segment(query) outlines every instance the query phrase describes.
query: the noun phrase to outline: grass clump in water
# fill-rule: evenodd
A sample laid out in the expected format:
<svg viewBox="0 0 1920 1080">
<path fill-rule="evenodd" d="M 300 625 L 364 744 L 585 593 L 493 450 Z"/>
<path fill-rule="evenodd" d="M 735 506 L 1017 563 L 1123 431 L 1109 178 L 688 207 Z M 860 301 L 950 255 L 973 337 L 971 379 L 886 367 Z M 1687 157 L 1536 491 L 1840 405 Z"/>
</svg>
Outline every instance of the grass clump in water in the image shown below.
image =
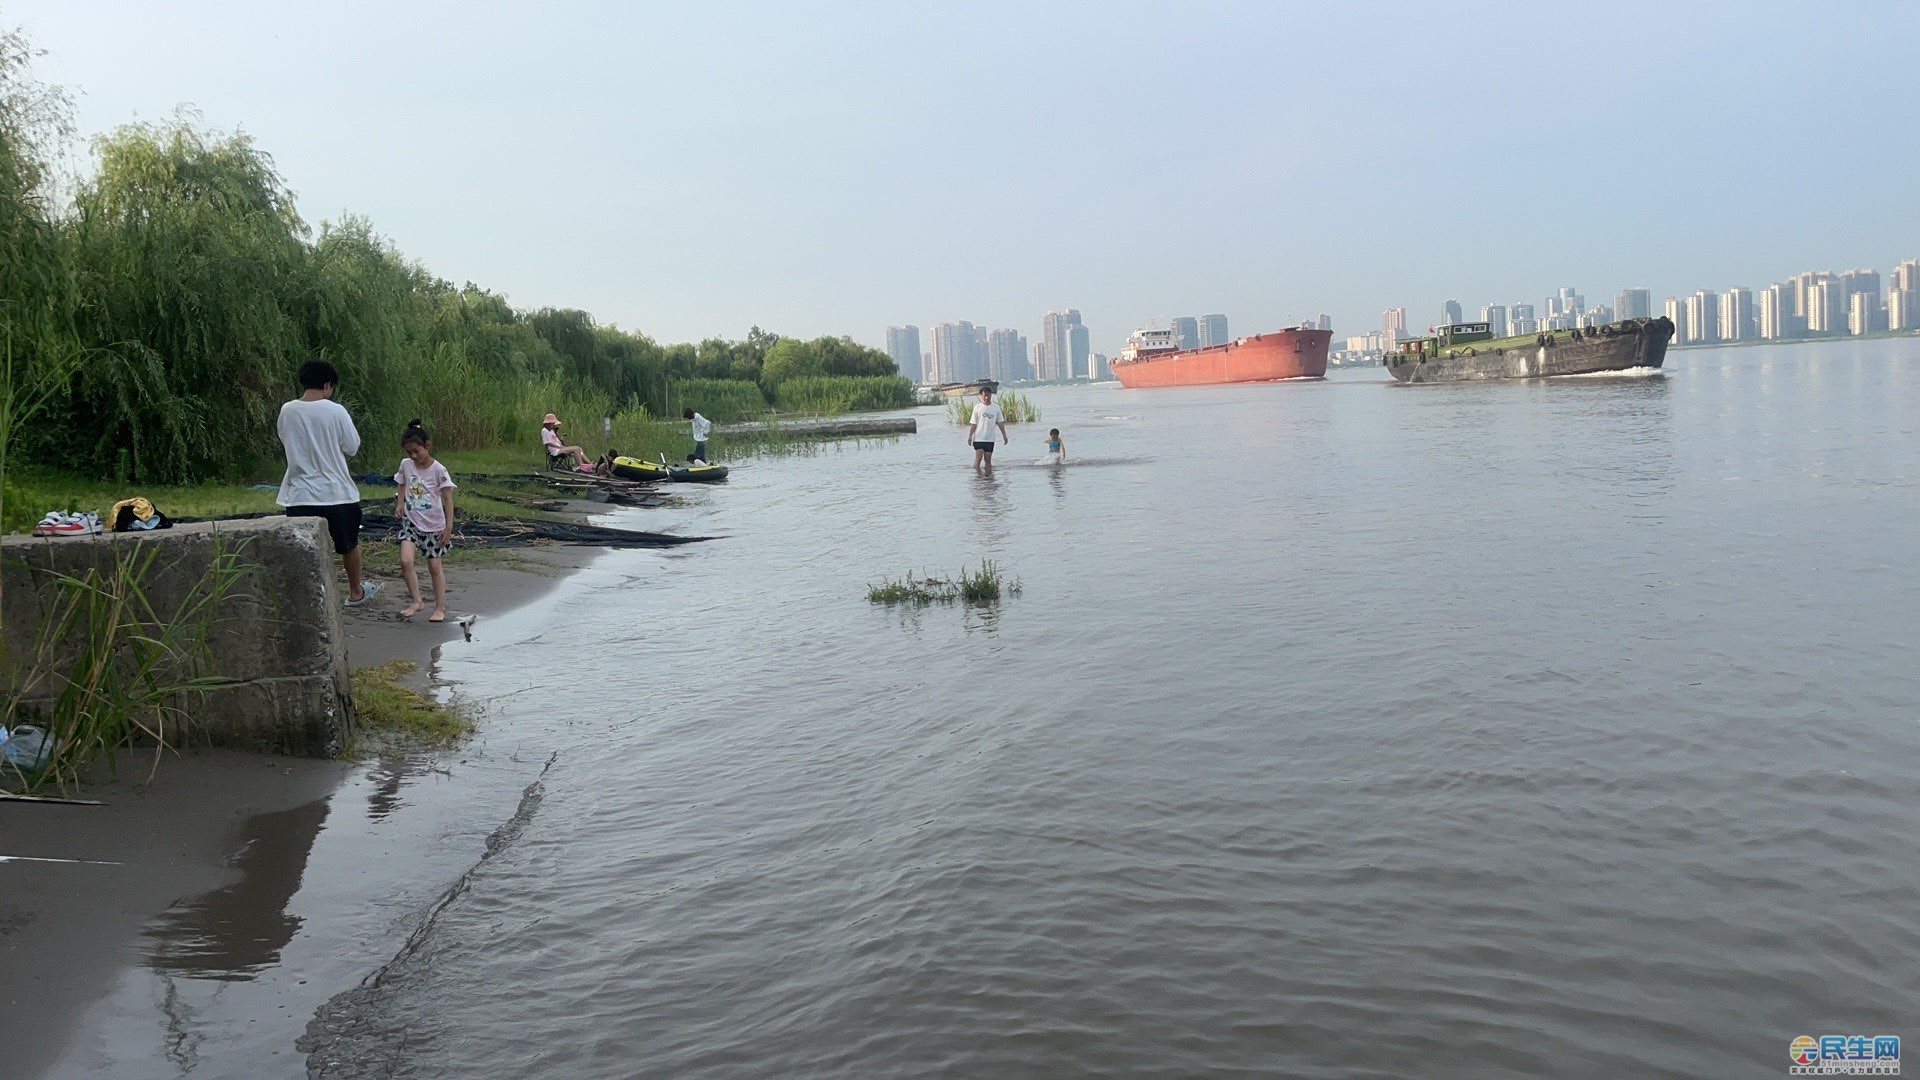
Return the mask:
<svg viewBox="0 0 1920 1080">
<path fill-rule="evenodd" d="M 994 400 L 1001 408 L 1005 422 L 1009 424 L 1037 422 L 1041 417 L 1041 410 L 1031 399 L 1009 389 L 997 394 Z M 950 422 L 962 426 L 971 426 L 973 408 L 978 402 L 978 397 L 948 398 L 947 409 Z"/>
<path fill-rule="evenodd" d="M 461 710 L 437 702 L 400 682 L 417 669 L 415 663 L 396 659 L 388 663 L 356 670 L 350 673 L 357 721 L 356 740 L 372 737 L 378 741 L 436 748 L 449 747 L 475 730 L 475 722 Z"/>
<path fill-rule="evenodd" d="M 990 561 L 983 561 L 978 570 L 961 569 L 955 579 L 917 578 L 910 573 L 901 579 L 888 579 L 877 585 L 869 587 L 869 600 L 873 603 L 887 605 L 905 604 L 918 606 L 959 601 L 968 604 L 989 604 L 999 601 L 1004 593 L 1016 594 L 1021 590 L 1018 582 L 1008 583 L 996 565 Z"/>
</svg>

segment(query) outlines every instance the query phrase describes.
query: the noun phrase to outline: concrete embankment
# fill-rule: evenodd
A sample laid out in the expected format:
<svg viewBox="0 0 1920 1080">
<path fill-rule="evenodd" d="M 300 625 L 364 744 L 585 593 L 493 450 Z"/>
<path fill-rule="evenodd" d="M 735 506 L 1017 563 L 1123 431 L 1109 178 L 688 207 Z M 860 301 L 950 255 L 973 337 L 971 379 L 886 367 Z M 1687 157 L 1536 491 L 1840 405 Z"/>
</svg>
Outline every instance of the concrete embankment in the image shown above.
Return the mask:
<svg viewBox="0 0 1920 1080">
<path fill-rule="evenodd" d="M 0 581 L 4 581 L 0 626 L 16 677 L 71 670 L 89 650 L 88 636 L 77 627 L 60 642 L 43 642 L 46 631 L 71 602 L 59 575 L 138 587 L 121 591 L 129 600 L 151 605 L 153 616 L 164 623 L 205 595 L 217 562 L 228 559 L 246 568 L 234 577 L 209 629 L 205 671 L 227 681 L 191 705 L 175 742 L 316 757 L 336 756 L 345 750 L 353 719 L 340 591 L 331 544 L 320 519 L 271 518 L 186 524 L 166 531 L 55 538 L 9 537 L 0 542 Z M 23 716 L 50 709 L 65 687 L 62 678 L 43 678 L 23 696 Z M 123 580 L 134 565 L 146 567 L 136 584 Z"/>
<path fill-rule="evenodd" d="M 918 424 L 913 417 L 869 417 L 865 418 L 834 418 L 781 420 L 768 423 L 737 423 L 715 426 L 715 434 L 729 436 L 775 433 L 788 437 L 836 437 L 915 433 Z"/>
</svg>

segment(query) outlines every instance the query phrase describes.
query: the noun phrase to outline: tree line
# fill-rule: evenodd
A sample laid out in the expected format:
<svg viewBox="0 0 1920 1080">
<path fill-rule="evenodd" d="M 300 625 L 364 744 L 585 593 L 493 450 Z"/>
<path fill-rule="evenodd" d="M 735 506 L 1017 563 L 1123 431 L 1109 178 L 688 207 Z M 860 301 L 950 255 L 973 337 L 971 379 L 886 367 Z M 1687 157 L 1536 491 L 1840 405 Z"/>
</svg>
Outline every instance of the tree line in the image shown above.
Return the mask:
<svg viewBox="0 0 1920 1080">
<path fill-rule="evenodd" d="M 753 327 L 743 339 L 665 345 L 568 308 L 515 309 L 503 296 L 470 282 L 456 286 L 403 255 L 362 217 L 308 226 L 270 156 L 245 134 L 209 130 L 189 116 L 127 125 L 92 141 L 88 171 L 62 184 L 54 171 L 75 140 L 67 94 L 32 78 L 33 48 L 19 32 L 0 33 L 0 327 L 7 379 L 0 401 L 13 426 L 0 419 L 0 439 L 27 461 L 132 480 L 175 482 L 246 476 L 279 455 L 273 425 L 302 358 L 325 357 L 343 372 L 341 398 L 368 432 L 399 431 L 408 417 L 428 417 L 438 445 L 454 449 L 537 441 L 539 417 L 549 409 L 588 420 L 632 409 L 677 416 L 679 381 L 721 379 L 757 385 L 768 402 L 793 378 L 898 376 L 891 358 L 842 336 L 799 341 Z"/>
</svg>

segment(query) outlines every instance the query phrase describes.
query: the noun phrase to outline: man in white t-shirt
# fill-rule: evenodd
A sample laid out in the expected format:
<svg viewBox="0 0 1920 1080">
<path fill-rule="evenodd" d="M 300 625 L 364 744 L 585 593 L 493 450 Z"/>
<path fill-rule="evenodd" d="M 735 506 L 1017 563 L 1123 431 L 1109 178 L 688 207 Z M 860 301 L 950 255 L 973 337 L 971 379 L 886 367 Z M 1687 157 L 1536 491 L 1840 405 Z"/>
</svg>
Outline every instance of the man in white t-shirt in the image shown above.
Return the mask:
<svg viewBox="0 0 1920 1080">
<path fill-rule="evenodd" d="M 1009 441 L 1001 408 L 993 402 L 993 390 L 983 387 L 979 395 L 980 400 L 973 408 L 968 438 L 975 451 L 974 465 L 977 471 L 991 472 L 993 454 L 995 447 L 994 429 L 998 429 L 1000 441 Z"/>
<path fill-rule="evenodd" d="M 335 550 L 342 559 L 350 587 L 346 606 L 358 606 L 375 596 L 379 586 L 363 584 L 359 534 L 361 522 L 360 491 L 348 468 L 348 459 L 360 450 L 360 436 L 347 410 L 332 399 L 340 378 L 331 362 L 315 359 L 302 364 L 298 373 L 302 396 L 283 405 L 276 428 L 286 454 L 287 468 L 276 499 L 290 517 L 319 517 L 325 521 Z"/>
<path fill-rule="evenodd" d="M 690 422 L 692 438 L 695 444 L 691 460 L 701 464 L 707 461 L 707 442 L 713 426 L 710 420 L 691 408 L 684 408 L 682 417 Z"/>
</svg>

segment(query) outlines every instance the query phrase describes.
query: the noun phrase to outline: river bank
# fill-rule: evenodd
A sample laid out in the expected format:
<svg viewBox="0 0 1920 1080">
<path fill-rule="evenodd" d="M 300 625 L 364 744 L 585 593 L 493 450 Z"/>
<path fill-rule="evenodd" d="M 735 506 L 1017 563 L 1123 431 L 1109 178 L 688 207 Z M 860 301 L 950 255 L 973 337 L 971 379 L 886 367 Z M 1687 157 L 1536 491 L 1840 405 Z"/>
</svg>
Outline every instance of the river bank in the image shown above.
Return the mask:
<svg viewBox="0 0 1920 1080">
<path fill-rule="evenodd" d="M 104 806 L 5 804 L 7 854 L 15 860 L 0 864 L 0 1015 L 6 1016 L 8 1076 L 300 1075 L 292 1044 L 314 1008 L 390 956 L 432 882 L 445 882 L 480 854 L 480 838 L 498 822 L 460 819 L 463 807 L 496 805 L 519 779 L 511 742 L 482 735 L 448 752 L 365 761 L 322 761 L 200 749 L 167 755 L 154 771 L 152 754 L 122 753 L 117 780 L 103 777 L 79 794 Z M 517 551 L 512 563 L 462 566 L 450 576 L 450 600 L 481 637 L 498 617 L 536 601 L 594 558 L 597 548 L 541 547 Z M 461 626 L 400 619 L 406 588 L 397 578 L 374 575 L 385 587 L 371 604 L 348 612 L 349 658 L 355 669 L 401 659 L 416 664 L 419 685 L 430 682 L 443 650 L 467 641 Z M 309 921 L 338 926 L 337 953 L 304 957 L 293 972 L 282 953 Z M 322 866 L 322 834 L 356 828 L 360 833 L 330 870 Z M 193 1001 L 202 994 L 218 1000 L 218 1027 L 206 1028 L 196 1018 L 214 1013 Z M 377 813 L 358 818 L 335 809 L 358 795 Z M 288 904 L 305 881 L 313 906 L 296 914 Z M 256 1047 L 231 1059 L 222 1051 L 238 1040 Z M 326 873 L 335 887 L 317 895 L 312 885 Z"/>
</svg>

